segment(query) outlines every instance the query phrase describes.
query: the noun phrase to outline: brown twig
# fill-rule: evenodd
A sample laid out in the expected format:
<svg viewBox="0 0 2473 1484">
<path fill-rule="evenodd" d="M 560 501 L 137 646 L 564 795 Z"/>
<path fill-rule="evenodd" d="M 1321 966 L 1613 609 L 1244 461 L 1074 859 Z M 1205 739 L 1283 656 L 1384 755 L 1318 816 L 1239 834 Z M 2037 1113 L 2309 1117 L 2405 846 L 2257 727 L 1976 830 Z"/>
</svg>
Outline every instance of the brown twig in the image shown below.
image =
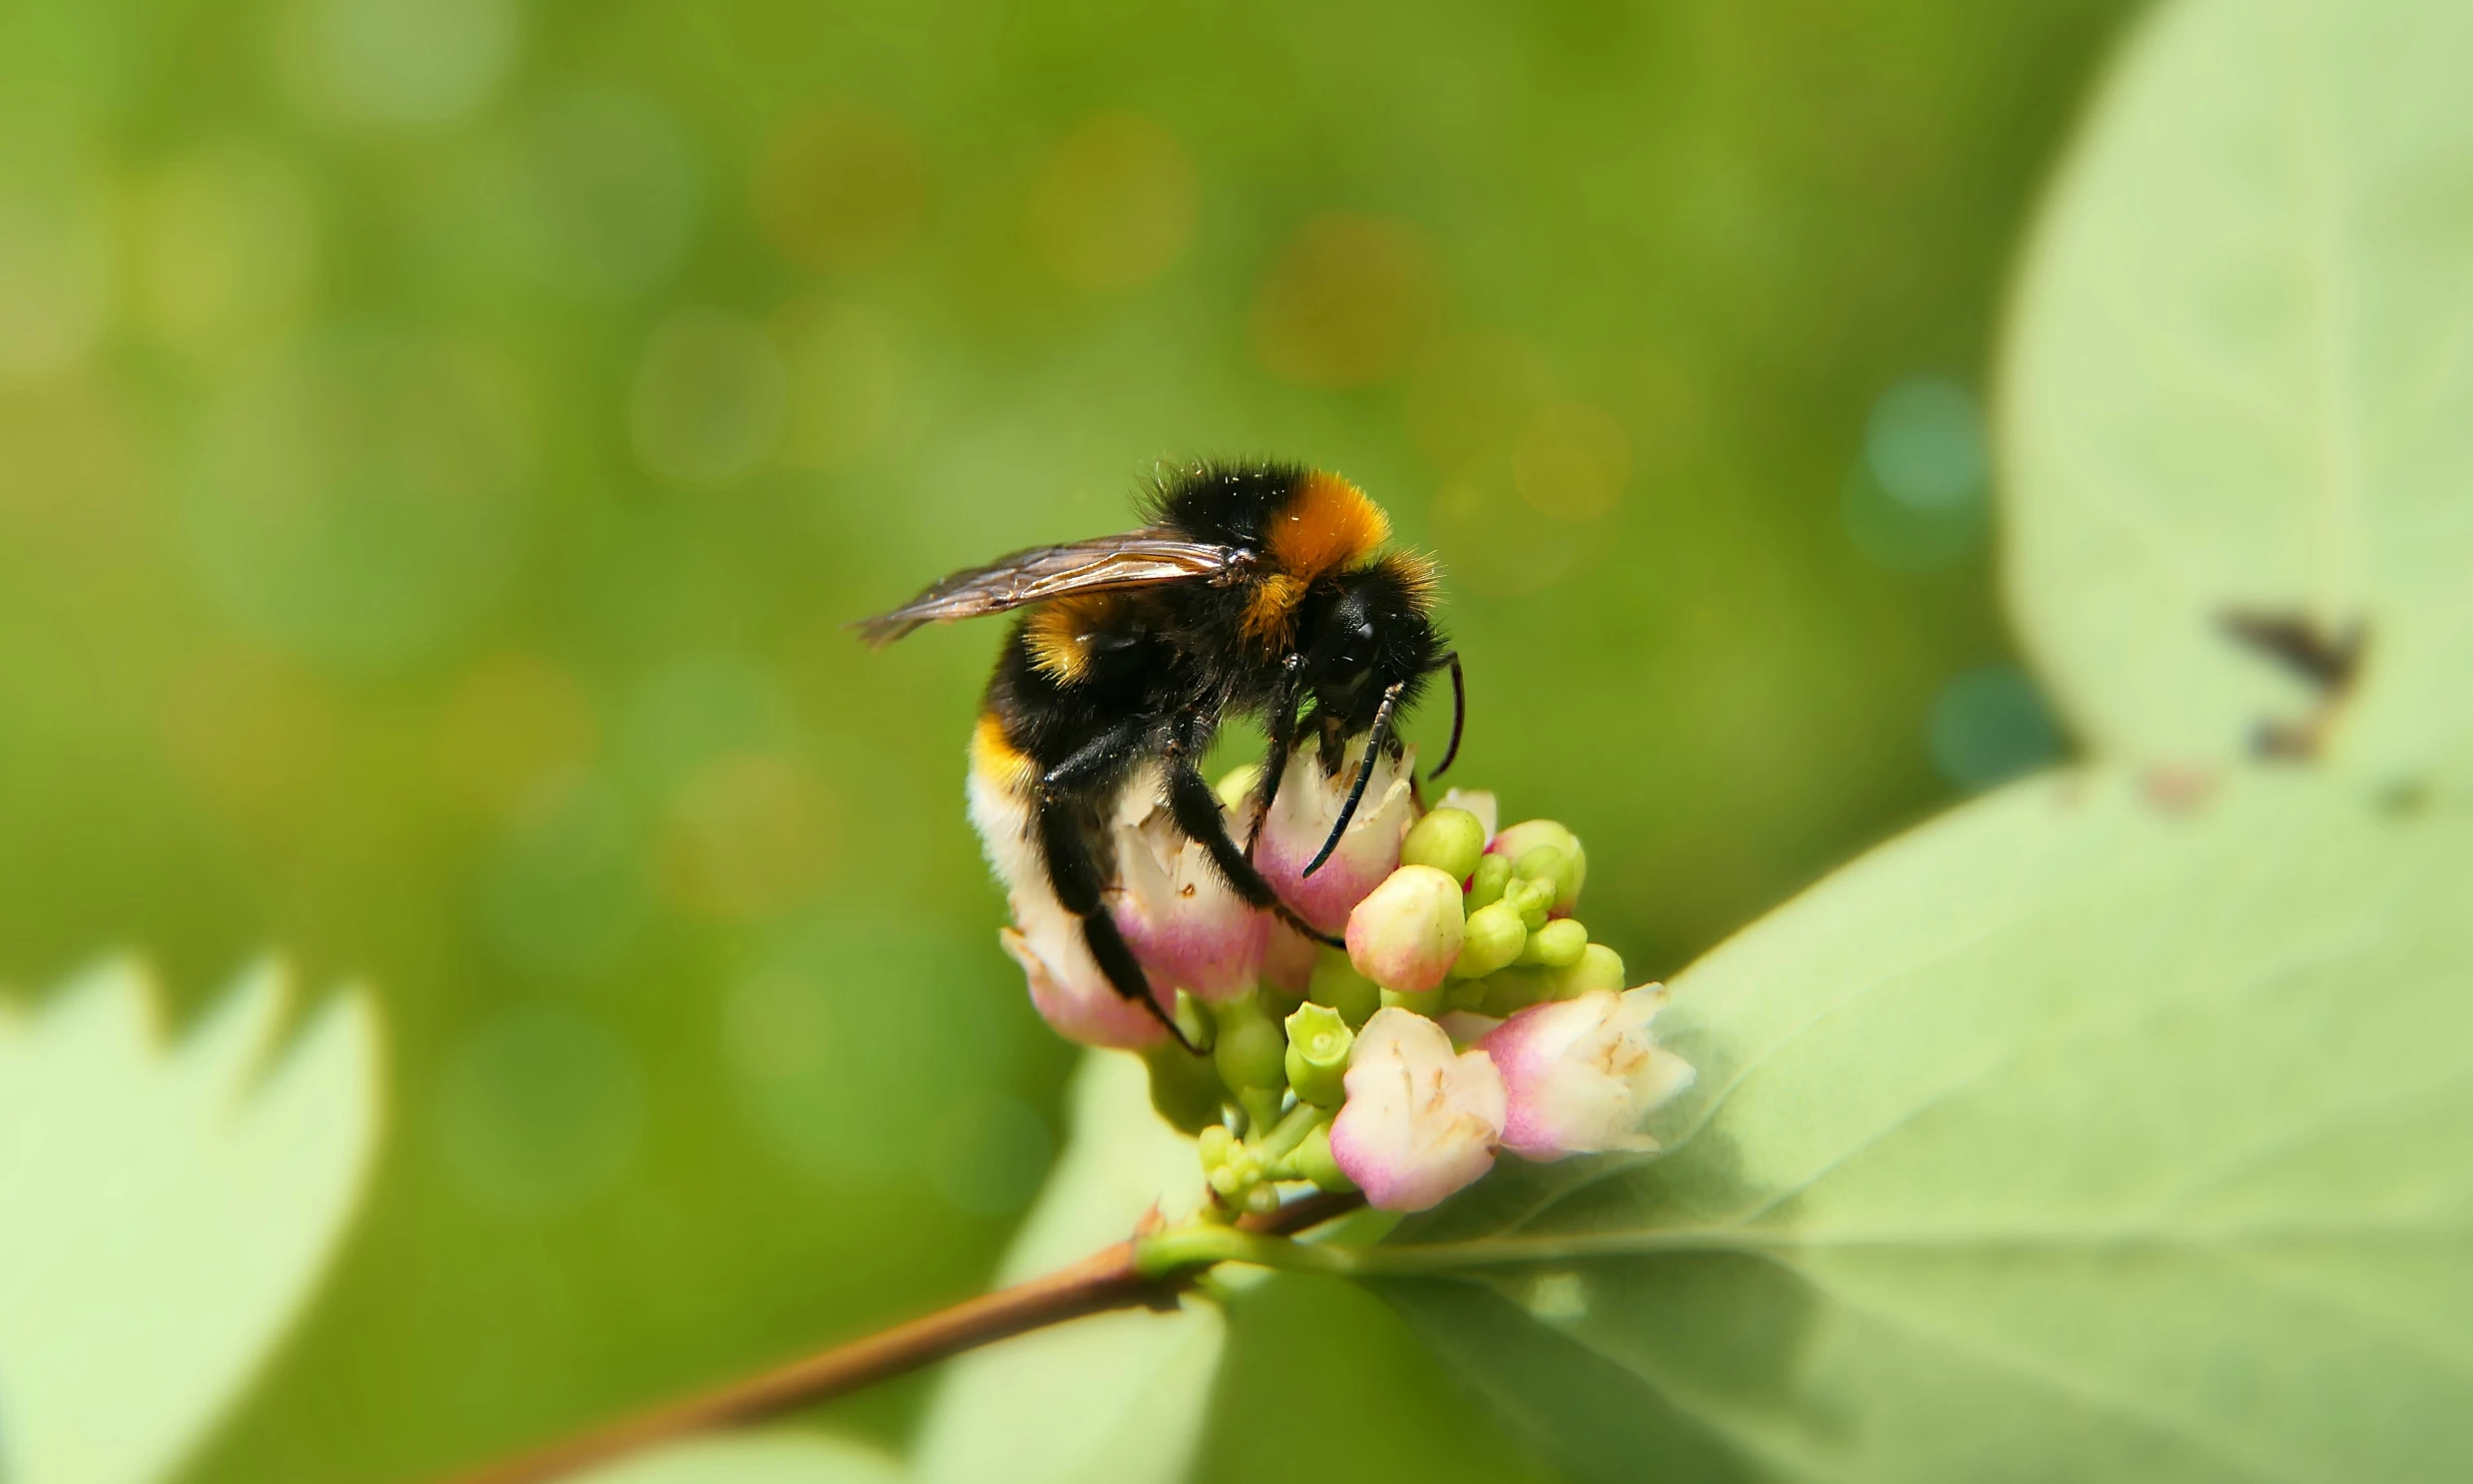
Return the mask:
<svg viewBox="0 0 2473 1484">
<path fill-rule="evenodd" d="M 455 1478 L 452 1484 L 542 1484 L 650 1446 L 700 1432 L 752 1422 L 834 1397 L 1001 1339 L 1090 1314 L 1136 1307 L 1170 1308 L 1195 1279 L 1193 1271 L 1146 1278 L 1136 1268 L 1136 1242 L 1127 1239 L 1054 1273 L 973 1298 L 934 1313 L 684 1399 L 672 1401 Z M 1316 1195 L 1239 1224 L 1270 1235 L 1293 1235 L 1355 1209 L 1361 1198 Z"/>
</svg>

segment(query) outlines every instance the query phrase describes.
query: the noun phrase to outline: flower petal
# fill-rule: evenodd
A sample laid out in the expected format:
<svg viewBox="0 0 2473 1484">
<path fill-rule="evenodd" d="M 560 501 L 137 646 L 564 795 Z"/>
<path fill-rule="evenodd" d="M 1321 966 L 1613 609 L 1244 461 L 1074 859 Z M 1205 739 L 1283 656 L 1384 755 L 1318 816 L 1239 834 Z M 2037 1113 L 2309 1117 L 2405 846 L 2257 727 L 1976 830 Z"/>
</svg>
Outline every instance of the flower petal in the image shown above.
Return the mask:
<svg viewBox="0 0 2473 1484">
<path fill-rule="evenodd" d="M 1441 1026 L 1394 1006 L 1376 1012 L 1357 1036 L 1345 1081 L 1346 1099 L 1330 1129 L 1332 1158 L 1377 1209 L 1402 1212 L 1426 1210 L 1487 1173 L 1506 1115 L 1505 1082 L 1484 1051 L 1457 1052 Z"/>
</svg>

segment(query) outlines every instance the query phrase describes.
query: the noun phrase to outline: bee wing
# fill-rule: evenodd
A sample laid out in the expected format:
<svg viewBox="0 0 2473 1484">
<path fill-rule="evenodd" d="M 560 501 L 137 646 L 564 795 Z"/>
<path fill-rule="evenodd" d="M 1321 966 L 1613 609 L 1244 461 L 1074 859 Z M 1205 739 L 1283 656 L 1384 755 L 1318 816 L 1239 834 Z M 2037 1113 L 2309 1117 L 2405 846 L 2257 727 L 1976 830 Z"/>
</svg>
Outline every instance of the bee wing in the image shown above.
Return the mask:
<svg viewBox="0 0 2473 1484">
<path fill-rule="evenodd" d="M 1013 553 L 985 566 L 955 573 L 935 583 L 902 607 L 852 625 L 871 648 L 881 648 L 925 624 L 987 615 L 1072 595 L 1199 580 L 1226 580 L 1242 566 L 1240 549 L 1186 540 L 1155 531 L 1138 532 Z"/>
</svg>

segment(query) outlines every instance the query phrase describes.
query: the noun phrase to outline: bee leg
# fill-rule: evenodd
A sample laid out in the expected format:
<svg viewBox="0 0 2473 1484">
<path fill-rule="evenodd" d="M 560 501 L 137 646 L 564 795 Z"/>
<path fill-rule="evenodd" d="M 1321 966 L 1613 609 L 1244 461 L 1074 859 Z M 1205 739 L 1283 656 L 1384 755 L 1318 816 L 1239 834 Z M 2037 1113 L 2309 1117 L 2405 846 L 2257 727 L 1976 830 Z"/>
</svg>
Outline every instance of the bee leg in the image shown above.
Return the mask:
<svg viewBox="0 0 2473 1484">
<path fill-rule="evenodd" d="M 1050 884 L 1061 905 L 1079 919 L 1088 950 L 1114 990 L 1123 998 L 1142 1004 L 1190 1053 L 1203 1053 L 1154 997 L 1149 977 L 1125 941 L 1104 901 L 1106 877 L 1070 809 L 1042 806 L 1039 811 L 1039 832 Z"/>
<path fill-rule="evenodd" d="M 1256 811 L 1249 827 L 1244 849 L 1245 859 L 1250 860 L 1280 786 L 1294 744 L 1297 708 L 1301 700 L 1304 654 L 1292 653 L 1283 660 L 1281 686 L 1267 719 L 1267 743 L 1260 777 L 1255 792 Z"/>
<path fill-rule="evenodd" d="M 1428 776 L 1428 780 L 1437 779 L 1453 764 L 1462 741 L 1465 717 L 1465 696 L 1463 671 L 1458 653 L 1453 651 L 1444 656 L 1439 666 L 1448 668 L 1452 680 L 1453 696 L 1453 717 L 1448 745 L 1440 762 L 1434 766 Z"/>
<path fill-rule="evenodd" d="M 1344 946 L 1344 940 L 1319 931 L 1288 907 L 1229 834 L 1220 801 L 1198 766 L 1200 714 L 1189 713 L 1180 719 L 1166 752 L 1168 802 L 1175 822 L 1188 837 L 1202 844 L 1225 880 L 1253 907 L 1274 912 L 1288 926 L 1315 941 L 1332 947 Z"/>
<path fill-rule="evenodd" d="M 1035 793 L 1034 812 L 1044 865 L 1051 888 L 1061 905 L 1080 920 L 1087 948 L 1113 989 L 1123 998 L 1141 1004 L 1188 1051 L 1199 1056 L 1203 1052 L 1152 995 L 1149 977 L 1120 933 L 1103 897 L 1110 881 L 1085 832 L 1075 802 L 1074 784 L 1120 756 L 1139 735 L 1130 731 L 1123 736 L 1105 735 L 1044 774 Z"/>
</svg>

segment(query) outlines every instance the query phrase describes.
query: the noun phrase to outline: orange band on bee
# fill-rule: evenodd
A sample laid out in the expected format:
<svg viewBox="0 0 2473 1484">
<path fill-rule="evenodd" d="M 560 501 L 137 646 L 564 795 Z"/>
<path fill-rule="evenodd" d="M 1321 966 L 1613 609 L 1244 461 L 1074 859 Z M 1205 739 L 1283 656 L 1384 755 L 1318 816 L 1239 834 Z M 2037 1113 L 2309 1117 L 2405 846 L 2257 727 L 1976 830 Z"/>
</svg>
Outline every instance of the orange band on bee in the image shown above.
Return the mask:
<svg viewBox="0 0 2473 1484">
<path fill-rule="evenodd" d="M 1389 537 L 1388 518 L 1361 490 L 1340 476 L 1315 471 L 1306 475 L 1289 501 L 1272 519 L 1265 543 L 1278 570 L 1307 584 L 1325 573 L 1353 567 L 1369 559 Z"/>
<path fill-rule="evenodd" d="M 999 718 L 991 713 L 981 716 L 974 730 L 970 750 L 971 766 L 974 773 L 1007 792 L 1016 793 L 1026 790 L 1038 771 L 1033 759 L 1010 742 Z"/>
<path fill-rule="evenodd" d="M 1122 605 L 1117 595 L 1104 594 L 1056 600 L 1034 612 L 1025 623 L 1025 641 L 1036 667 L 1061 682 L 1079 681 L 1088 665 L 1088 637 L 1108 624 Z"/>
<path fill-rule="evenodd" d="M 1284 507 L 1272 519 L 1264 541 L 1276 572 L 1258 583 L 1239 624 L 1247 640 L 1272 653 L 1289 647 L 1296 611 L 1311 583 L 1325 574 L 1357 567 L 1372 558 L 1389 536 L 1389 521 L 1382 511 L 1352 483 L 1335 475 L 1315 471 L 1306 475 Z"/>
</svg>

